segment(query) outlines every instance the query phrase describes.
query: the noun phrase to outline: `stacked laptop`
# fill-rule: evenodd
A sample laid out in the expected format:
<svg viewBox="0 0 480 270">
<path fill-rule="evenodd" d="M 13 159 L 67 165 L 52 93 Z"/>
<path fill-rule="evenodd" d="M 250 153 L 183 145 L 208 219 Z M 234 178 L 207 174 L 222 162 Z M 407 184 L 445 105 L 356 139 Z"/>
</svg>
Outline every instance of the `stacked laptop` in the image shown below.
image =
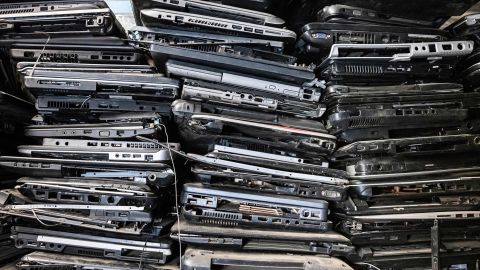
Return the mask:
<svg viewBox="0 0 480 270">
<path fill-rule="evenodd" d="M 124 30 L 104 2 L 92 0 L 0 4 L 0 193 L 0 264 L 25 254 L 16 264 L 19 269 L 184 269 L 188 270 L 233 269 L 392 269 L 478 269 L 480 262 L 480 157 L 479 26 L 479 14 L 466 16 L 443 30 L 438 29 L 445 20 L 415 20 L 346 5 L 329 5 L 316 10 L 317 18 L 294 32 L 286 27 L 299 24 L 291 17 L 313 5 L 281 2 L 277 7 L 296 7 L 288 17 L 269 14 L 274 1 L 242 1 L 168 0 L 134 1 L 140 25 Z"/>
<path fill-rule="evenodd" d="M 143 264 L 146 268 L 164 264 L 172 257 L 171 241 L 165 237 L 172 222 L 169 217 L 171 206 L 168 194 L 174 179 L 172 167 L 173 156 L 170 150 L 150 141 L 168 137 L 166 124 L 170 118 L 170 105 L 178 92 L 178 81 L 165 77 L 143 62 L 144 55 L 121 38 L 114 35 L 118 31 L 109 10 L 103 2 L 79 1 L 78 2 L 30 3 L 0 6 L 13 26 L 4 32 L 3 49 L 13 69 L 14 76 L 10 76 L 10 85 L 18 85 L 16 91 L 35 102 L 37 116 L 18 110 L 12 120 L 22 127 L 29 121 L 17 121 L 16 117 L 33 119 L 21 132 L 29 138 L 17 147 L 18 153 L 2 153 L 0 164 L 3 171 L 21 176 L 10 189 L 2 189 L 0 214 L 16 219 L 11 228 L 11 237 L 18 250 L 39 250 L 43 252 L 28 255 L 17 265 L 21 269 L 64 269 L 69 266 L 73 269 L 136 269 Z M 167 143 L 168 147 L 178 150 L 179 144 Z"/>
<path fill-rule="evenodd" d="M 232 266 L 249 265 L 251 269 L 272 265 L 282 267 L 287 264 L 309 265 L 314 269 L 329 265 L 334 269 L 349 269 L 348 265 L 336 257 L 352 255 L 355 250 L 348 239 L 332 230 L 332 222 L 328 220 L 328 201 L 342 200 L 346 194 L 346 174 L 342 171 L 330 169 L 326 157 L 335 149 L 336 137 L 329 134 L 318 120 L 326 110 L 320 103 L 320 84 L 315 78 L 313 67 L 295 65 L 295 57 L 284 54 L 284 50 L 294 43 L 296 36 L 294 32 L 284 29 L 284 20 L 269 14 L 205 1 L 152 1 L 151 8 L 139 10 L 144 26 L 131 29 L 129 37 L 149 52 L 157 67 L 171 77 L 181 80 L 183 95 L 172 103 L 172 112 L 181 140 L 184 157 L 190 160 L 192 175 L 184 185 L 180 200 L 182 216 L 172 228 L 171 237 L 188 247 L 183 256 L 182 269 L 214 269 L 219 266 Z"/>
<path fill-rule="evenodd" d="M 24 125 L 29 122 L 34 113 L 34 107 L 31 103 L 16 96 L 0 90 L 0 154 L 7 154 L 16 153 L 16 146 L 17 146 L 25 142 L 26 138 L 24 135 Z M 10 237 L 10 231 L 13 219 L 8 215 L 0 214 L 0 264 L 7 263 L 28 252 L 24 250 L 16 249 L 14 244 Z M 0 171 L 0 189 L 5 189 L 13 187 L 15 184 L 16 176 L 6 171 Z"/>
<path fill-rule="evenodd" d="M 346 171 L 350 180 L 349 198 L 334 205 L 332 218 L 336 223 L 336 229 L 348 237 L 357 248 L 357 257 L 349 262 L 361 269 L 405 269 L 418 267 L 436 269 L 448 268 L 475 269 L 480 255 L 478 223 L 480 217 L 479 190 L 479 92 L 468 92 L 461 84 L 454 83 L 454 67 L 472 52 L 475 44 L 466 37 L 435 29 L 429 22 L 412 21 L 354 7 L 333 5 L 318 11 L 318 22 L 307 24 L 297 46 L 299 52 L 319 62 L 318 72 L 326 81 L 327 86 L 321 100 L 326 106 L 325 118 L 328 130 L 337 137 L 339 146 L 330 157 L 334 167 Z"/>
</svg>

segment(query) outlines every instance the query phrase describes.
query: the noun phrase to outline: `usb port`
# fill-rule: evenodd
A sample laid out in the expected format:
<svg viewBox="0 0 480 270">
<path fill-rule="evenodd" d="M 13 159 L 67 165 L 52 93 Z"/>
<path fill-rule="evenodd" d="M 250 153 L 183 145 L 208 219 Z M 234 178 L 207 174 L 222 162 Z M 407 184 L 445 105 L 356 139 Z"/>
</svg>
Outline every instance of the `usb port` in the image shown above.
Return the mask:
<svg viewBox="0 0 480 270">
<path fill-rule="evenodd" d="M 232 25 L 232 28 L 236 30 L 238 30 L 242 29 L 242 27 L 238 25 Z"/>
<path fill-rule="evenodd" d="M 244 31 L 251 32 L 253 32 L 253 28 L 249 27 L 244 27 Z"/>
<path fill-rule="evenodd" d="M 255 29 L 255 33 L 259 34 L 263 34 L 263 30 L 259 29 Z"/>
</svg>

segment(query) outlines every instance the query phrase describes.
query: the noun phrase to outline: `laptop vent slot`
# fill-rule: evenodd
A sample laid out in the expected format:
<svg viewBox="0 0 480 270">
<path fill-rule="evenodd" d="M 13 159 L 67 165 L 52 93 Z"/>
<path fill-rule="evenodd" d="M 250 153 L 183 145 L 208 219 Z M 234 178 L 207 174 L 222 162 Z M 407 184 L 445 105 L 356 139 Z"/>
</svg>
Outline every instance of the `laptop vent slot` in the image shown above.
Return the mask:
<svg viewBox="0 0 480 270">
<path fill-rule="evenodd" d="M 370 44 L 374 44 L 375 42 L 375 38 L 374 34 L 367 34 L 369 33 L 365 34 L 365 43 Z"/>
<path fill-rule="evenodd" d="M 1 10 L 0 8 L 0 15 L 12 14 L 19 13 L 30 13 L 34 11 L 34 9 L 32 8 L 26 8 L 24 9 L 5 10 Z"/>
<path fill-rule="evenodd" d="M 204 218 L 200 218 L 199 221 L 204 224 L 215 225 L 219 226 L 238 227 L 239 225 L 239 223 L 235 221 L 222 220 L 218 219 Z"/>
<path fill-rule="evenodd" d="M 87 109 L 89 108 L 89 104 L 86 102 L 82 104 L 82 103 L 73 102 L 63 101 L 48 101 L 47 103 L 47 107 L 49 108 L 68 109 L 81 109 L 79 108 Z"/>
<path fill-rule="evenodd" d="M 19 9 L 23 7 L 19 4 L 8 4 L 10 5 L 5 5 L 0 7 L 0 10 L 5 9 Z"/>
<path fill-rule="evenodd" d="M 213 27 L 217 27 L 226 28 L 229 26 L 226 24 L 220 23 L 218 22 L 205 20 L 199 19 L 190 18 L 189 20 L 188 18 L 188 22 L 195 24 L 198 24 Z"/>
<path fill-rule="evenodd" d="M 367 127 L 380 126 L 384 123 L 383 122 L 381 118 L 367 118 L 361 117 L 363 118 L 356 118 L 351 120 L 350 123 L 349 127 L 352 128 L 358 128 Z"/>
<path fill-rule="evenodd" d="M 211 211 L 203 211 L 203 215 L 204 217 L 219 218 L 224 219 L 237 220 L 241 219 L 241 214 L 234 213 L 230 213 Z"/>
<path fill-rule="evenodd" d="M 180 45 L 183 44 L 187 44 L 189 43 L 191 39 L 180 37 L 172 37 L 161 35 L 156 35 L 146 34 L 145 36 L 141 36 L 141 40 L 154 41 L 161 43 Z"/>
<path fill-rule="evenodd" d="M 354 65 L 345 65 L 344 69 L 346 73 L 366 74 L 381 74 L 382 72 L 382 67 L 378 66 L 374 66 Z"/>
<path fill-rule="evenodd" d="M 162 148 L 161 146 L 153 144 L 149 144 L 135 143 L 127 143 L 127 148 L 142 149 L 157 149 Z"/>
<path fill-rule="evenodd" d="M 248 143 L 246 146 L 246 149 L 252 151 L 267 152 L 271 152 L 272 150 L 268 146 L 259 144 L 252 143 Z"/>
<path fill-rule="evenodd" d="M 338 43 L 342 43 L 363 44 L 374 44 L 375 42 L 375 35 L 370 33 L 334 33 L 332 37 L 333 38 L 333 42 L 334 44 Z"/>
<path fill-rule="evenodd" d="M 73 54 L 53 53 L 42 53 L 41 58 L 42 61 L 53 62 L 58 62 L 77 63 L 78 61 L 78 54 Z"/>
<path fill-rule="evenodd" d="M 181 45 L 181 47 L 192 49 L 199 51 L 206 52 L 219 52 L 221 47 L 219 45 L 207 44 L 208 45 L 203 44 L 200 44 L 196 45 Z"/>
<path fill-rule="evenodd" d="M 83 255 L 95 257 L 103 257 L 104 255 L 104 253 L 99 251 L 91 250 L 82 249 L 78 249 L 77 252 L 78 255 Z"/>
<path fill-rule="evenodd" d="M 119 201 L 123 204 L 121 205 L 132 206 L 138 206 L 138 207 L 142 206 L 146 206 L 146 200 L 134 199 L 124 199 Z"/>
</svg>

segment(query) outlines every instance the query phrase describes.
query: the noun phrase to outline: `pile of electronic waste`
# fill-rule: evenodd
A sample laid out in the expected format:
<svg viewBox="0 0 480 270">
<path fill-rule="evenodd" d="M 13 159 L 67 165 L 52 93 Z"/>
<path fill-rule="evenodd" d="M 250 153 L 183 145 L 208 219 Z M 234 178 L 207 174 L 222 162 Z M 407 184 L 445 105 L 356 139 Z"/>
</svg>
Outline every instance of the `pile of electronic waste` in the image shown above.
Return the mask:
<svg viewBox="0 0 480 270">
<path fill-rule="evenodd" d="M 123 30 L 104 1 L 77 0 L 0 4 L 1 123 L 0 260 L 9 263 L 18 258 L 17 269 L 267 269 L 478 269 L 480 262 L 480 94 L 477 89 L 480 78 L 479 15 L 468 15 L 442 31 L 438 28 L 442 22 L 398 17 L 367 9 L 341 5 L 328 5 L 315 11 L 317 18 L 299 29 L 287 30 L 288 22 L 249 1 L 157 0 L 134 4 L 141 26 Z"/>
</svg>

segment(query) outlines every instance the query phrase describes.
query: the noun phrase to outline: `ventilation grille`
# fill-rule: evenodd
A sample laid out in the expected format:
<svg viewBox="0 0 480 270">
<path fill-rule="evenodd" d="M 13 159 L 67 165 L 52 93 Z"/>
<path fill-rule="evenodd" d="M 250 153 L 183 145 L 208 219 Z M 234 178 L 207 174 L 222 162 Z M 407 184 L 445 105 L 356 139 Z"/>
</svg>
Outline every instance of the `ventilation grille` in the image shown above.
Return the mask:
<svg viewBox="0 0 480 270">
<path fill-rule="evenodd" d="M 241 220 L 242 217 L 241 214 L 235 213 L 230 213 L 211 211 L 203 211 L 202 214 L 203 217 L 210 218 L 220 219 L 233 220 Z"/>
<path fill-rule="evenodd" d="M 378 66 L 373 66 L 355 65 L 345 65 L 343 71 L 347 73 L 366 74 L 381 74 L 384 72 L 383 71 L 382 67 Z"/>
<path fill-rule="evenodd" d="M 2 10 L 0 8 L 0 15 L 12 14 L 21 13 L 30 13 L 34 11 L 34 9 L 32 8 L 25 8 L 23 9 L 18 9 Z"/>
<path fill-rule="evenodd" d="M 104 255 L 104 253 L 100 251 L 91 250 L 79 249 L 78 248 L 77 253 L 78 255 L 82 255 L 96 257 L 103 257 Z"/>
<path fill-rule="evenodd" d="M 350 123 L 349 127 L 352 128 L 361 128 L 370 127 L 379 126 L 383 125 L 383 119 L 381 118 L 368 118 L 362 117 L 360 118 L 355 118 L 350 121 Z"/>
<path fill-rule="evenodd" d="M 153 144 L 133 143 L 127 143 L 127 148 L 142 149 L 158 149 L 163 148 L 159 145 Z"/>
<path fill-rule="evenodd" d="M 335 33 L 332 35 L 333 39 L 333 43 L 344 43 L 363 44 L 374 44 L 375 42 L 375 35 L 370 33 Z"/>
<path fill-rule="evenodd" d="M 202 25 L 208 26 L 215 27 L 227 28 L 228 26 L 227 24 L 221 23 L 218 22 L 205 20 L 199 19 L 190 18 L 189 20 L 188 18 L 188 22 L 193 24 Z"/>
<path fill-rule="evenodd" d="M 222 50 L 221 45 L 207 44 L 189 44 L 187 45 L 181 45 L 181 47 L 195 50 L 205 52 L 221 52 Z"/>
<path fill-rule="evenodd" d="M 200 223 L 212 225 L 230 227 L 238 227 L 239 225 L 239 223 L 235 221 L 221 220 L 217 219 L 205 218 L 201 218 L 199 219 Z"/>
<path fill-rule="evenodd" d="M 19 4 L 11 4 L 9 5 L 2 5 L 0 8 L 0 10 L 5 9 L 19 9 L 23 7 Z"/>
<path fill-rule="evenodd" d="M 78 54 L 72 54 L 52 53 L 42 53 L 40 59 L 45 62 L 60 62 L 73 63 L 77 63 L 78 61 Z"/>
<path fill-rule="evenodd" d="M 49 108 L 68 109 L 87 109 L 89 108 L 89 104 L 87 102 L 83 103 L 74 102 L 64 101 L 48 101 L 47 103 L 47 107 Z"/>
<path fill-rule="evenodd" d="M 172 37 L 164 35 L 159 34 L 155 34 L 145 33 L 140 38 L 140 40 L 152 41 L 156 41 L 161 43 L 172 44 L 186 44 L 193 40 L 186 37 Z"/>
<path fill-rule="evenodd" d="M 147 203 L 146 200 L 142 199 L 141 199 L 124 198 L 119 201 L 122 202 L 118 205 L 135 206 L 139 206 L 137 207 L 143 206 L 147 206 L 146 203 Z"/>
</svg>

